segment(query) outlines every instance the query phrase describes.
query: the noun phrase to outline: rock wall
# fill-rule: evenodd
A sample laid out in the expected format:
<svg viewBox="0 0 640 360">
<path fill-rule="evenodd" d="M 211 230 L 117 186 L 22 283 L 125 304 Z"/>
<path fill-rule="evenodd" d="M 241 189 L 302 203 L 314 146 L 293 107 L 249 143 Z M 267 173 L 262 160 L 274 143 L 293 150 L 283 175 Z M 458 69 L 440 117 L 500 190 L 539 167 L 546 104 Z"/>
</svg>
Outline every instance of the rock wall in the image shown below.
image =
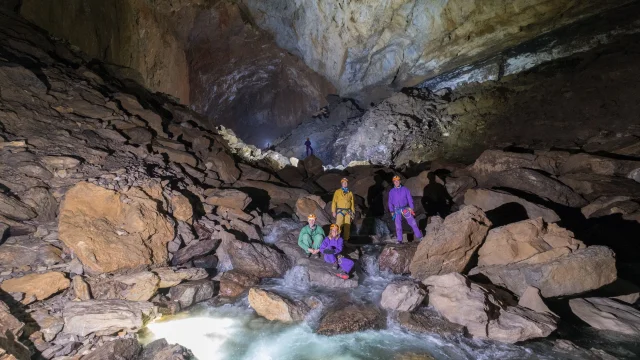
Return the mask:
<svg viewBox="0 0 640 360">
<path fill-rule="evenodd" d="M 363 90 L 368 90 L 365 98 L 379 98 L 388 93 L 384 90 L 416 85 L 426 79 L 478 60 L 594 13 L 629 2 L 625 0 L 603 0 L 583 2 L 568 0 L 544 0 L 473 2 L 463 0 L 433 1 L 424 0 L 368 1 L 299 0 L 294 2 L 286 0 L 265 1 L 257 0 L 244 0 L 259 26 L 274 34 L 279 45 L 304 59 L 309 66 L 329 79 L 343 96 L 353 96 Z"/>
</svg>

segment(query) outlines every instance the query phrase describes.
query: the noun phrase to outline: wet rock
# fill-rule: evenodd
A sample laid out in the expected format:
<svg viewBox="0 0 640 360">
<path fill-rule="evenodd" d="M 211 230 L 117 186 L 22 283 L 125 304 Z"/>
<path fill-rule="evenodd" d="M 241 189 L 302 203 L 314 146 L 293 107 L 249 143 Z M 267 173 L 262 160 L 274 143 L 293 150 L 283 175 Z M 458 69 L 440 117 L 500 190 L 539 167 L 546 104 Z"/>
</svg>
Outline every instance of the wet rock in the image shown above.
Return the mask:
<svg viewBox="0 0 640 360">
<path fill-rule="evenodd" d="M 102 300 L 117 299 L 136 301 L 147 301 L 153 297 L 159 288 L 160 278 L 154 273 L 147 271 L 142 271 L 129 274 L 119 275 L 107 279 L 97 278 L 88 280 L 93 298 Z"/>
<path fill-rule="evenodd" d="M 25 297 L 22 301 L 23 304 L 28 304 L 37 300 L 43 300 L 48 298 L 54 294 L 69 287 L 70 282 L 62 272 L 48 272 L 41 274 L 35 273 L 3 281 L 0 286 L 3 291 L 10 293 L 24 293 Z"/>
<path fill-rule="evenodd" d="M 609 248 L 601 246 L 592 246 L 571 252 L 568 248 L 555 248 L 514 264 L 480 267 L 473 269 L 470 274 L 482 273 L 490 279 L 492 283 L 506 288 L 518 295 L 522 295 L 529 285 L 540 289 L 541 293 L 545 298 L 559 296 L 578 294 L 601 287 L 615 281 L 617 277 L 614 254 Z"/>
<path fill-rule="evenodd" d="M 327 225 L 332 223 L 330 215 L 325 212 L 324 209 L 326 207 L 326 203 L 318 196 L 314 195 L 308 195 L 299 198 L 296 202 L 295 207 L 296 214 L 301 221 L 306 221 L 307 217 L 311 214 L 316 215 L 316 224 L 322 226 Z"/>
<path fill-rule="evenodd" d="M 233 189 L 213 189 L 210 191 L 206 191 L 205 194 L 206 196 L 207 194 L 206 203 L 215 206 L 223 206 L 229 208 L 243 210 L 247 207 L 252 200 L 247 194 L 241 191 Z"/>
<path fill-rule="evenodd" d="M 461 210 L 448 216 L 442 225 L 437 231 L 429 232 L 419 244 L 410 266 L 411 276 L 417 279 L 424 279 L 431 275 L 444 274 L 451 272 L 460 272 L 464 271 L 476 249 L 482 244 L 491 224 L 482 210 L 474 206 L 466 206 Z"/>
<path fill-rule="evenodd" d="M 179 303 L 182 309 L 184 309 L 192 305 L 212 298 L 215 294 L 215 285 L 211 280 L 205 279 L 193 281 L 182 283 L 170 289 L 169 294 L 171 300 Z"/>
<path fill-rule="evenodd" d="M 103 335 L 110 335 L 122 331 L 135 332 L 141 329 L 146 322 L 155 318 L 156 314 L 156 308 L 152 303 L 146 302 L 135 302 L 123 300 L 88 300 L 90 301 L 70 302 L 66 303 L 63 310 L 64 327 L 63 332 L 84 337 L 90 334 Z"/>
<path fill-rule="evenodd" d="M 345 280 L 336 276 L 338 272 L 334 265 L 325 263 L 321 260 L 312 260 L 307 264 L 305 274 L 308 274 L 308 283 L 311 285 L 326 288 L 356 288 L 358 285 L 358 278 L 357 274 L 351 274 L 350 278 Z"/>
<path fill-rule="evenodd" d="M 326 335 L 331 336 L 369 330 L 379 330 L 385 327 L 385 321 L 384 314 L 374 306 L 370 305 L 349 305 L 330 309 L 328 313 L 324 315 L 320 322 L 319 326 L 316 332 L 321 335 Z"/>
<path fill-rule="evenodd" d="M 164 339 L 158 339 L 146 345 L 139 356 L 138 360 L 188 360 L 193 358 L 193 355 L 190 350 L 178 344 L 171 345 Z"/>
<path fill-rule="evenodd" d="M 310 310 L 306 304 L 288 299 L 275 293 L 255 288 L 251 288 L 249 292 L 248 299 L 250 306 L 261 316 L 272 321 L 278 321 L 288 323 L 302 321 L 306 315 Z"/>
<path fill-rule="evenodd" d="M 29 220 L 37 216 L 36 212 L 28 206 L 22 202 L 12 197 L 5 195 L 7 194 L 0 193 L 0 215 L 4 216 L 10 219 L 21 221 Z"/>
<path fill-rule="evenodd" d="M 547 222 L 556 222 L 560 220 L 560 217 L 552 210 L 541 205 L 535 204 L 521 198 L 502 191 L 482 189 L 470 189 L 465 192 L 464 200 L 465 205 L 474 205 L 486 212 L 493 210 L 507 204 L 515 203 L 521 205 L 525 210 L 529 219 L 534 219 L 540 217 Z"/>
<path fill-rule="evenodd" d="M 574 314 L 593 327 L 602 330 L 609 330 L 619 332 L 630 335 L 640 335 L 640 311 L 628 305 L 623 304 L 615 300 L 606 298 L 586 298 L 582 299 L 573 299 L 569 300 L 569 305 Z"/>
<path fill-rule="evenodd" d="M 221 240 L 215 239 L 208 239 L 206 240 L 202 240 L 197 242 L 193 242 L 187 246 L 175 252 L 171 262 L 173 266 L 184 264 L 193 259 L 211 253 L 217 247 Z"/>
<path fill-rule="evenodd" d="M 379 261 L 379 267 L 381 271 L 388 271 L 394 274 L 408 274 L 410 271 L 410 264 L 416 251 L 418 244 L 416 243 L 409 243 L 411 244 L 388 245 L 385 246 L 379 256 L 378 263 Z"/>
<path fill-rule="evenodd" d="M 219 293 L 221 296 L 232 297 L 236 297 L 243 293 L 246 289 L 259 283 L 259 278 L 248 274 L 243 273 L 237 270 L 231 270 L 226 272 L 221 276 L 220 281 L 220 289 Z"/>
<path fill-rule="evenodd" d="M 156 268 L 152 270 L 155 274 L 159 276 L 160 280 L 158 287 L 161 288 L 169 288 L 177 285 L 183 281 L 201 280 L 208 277 L 208 273 L 204 269 L 196 268 L 177 269 L 166 267 L 161 268 Z"/>
<path fill-rule="evenodd" d="M 398 313 L 396 319 L 401 327 L 413 332 L 432 334 L 434 333 L 443 336 L 448 336 L 462 334 L 465 332 L 464 326 L 453 323 L 445 319 L 434 311 L 425 308 L 421 308 L 412 312 L 404 311 Z"/>
<path fill-rule="evenodd" d="M 81 360 L 111 360 L 115 359 L 122 360 L 136 360 L 141 350 L 141 346 L 136 339 L 115 339 L 117 340 L 110 341 L 99 347 L 87 355 L 83 356 Z"/>
<path fill-rule="evenodd" d="M 136 188 L 120 193 L 108 190 L 82 181 L 67 192 L 61 206 L 59 221 L 59 237 L 67 246 L 71 248 L 82 262 L 86 270 L 98 273 L 130 268 L 156 263 L 165 263 L 168 255 L 167 245 L 174 237 L 173 226 L 165 215 L 158 211 L 158 202 L 148 194 L 156 194 L 160 199 L 161 190 L 159 184 L 143 190 Z"/>
<path fill-rule="evenodd" d="M 225 249 L 230 258 L 231 263 L 234 269 L 247 274 L 255 276 L 259 278 L 278 277 L 282 276 L 289 267 L 288 261 L 284 255 L 278 251 L 264 244 L 255 242 L 245 242 L 238 240 L 229 240 L 224 243 Z"/>
<path fill-rule="evenodd" d="M 486 240 L 478 252 L 479 256 L 478 261 L 478 266 L 498 265 L 502 265 L 519 262 L 555 248 L 566 248 L 573 251 L 587 247 L 581 241 L 577 240 L 573 237 L 573 233 L 555 224 L 548 224 L 541 218 L 522 221 L 493 229 L 488 234 Z"/>
<path fill-rule="evenodd" d="M 392 283 L 388 285 L 383 292 L 381 298 L 381 307 L 389 310 L 410 312 L 421 304 L 426 295 L 426 291 L 417 284 L 410 282 L 405 283 Z"/>
<path fill-rule="evenodd" d="M 429 288 L 429 305 L 434 307 L 438 312 L 450 321 L 465 326 L 472 337 L 491 339 L 511 343 L 547 336 L 556 329 L 556 321 L 554 317 L 517 306 L 510 306 L 501 300 L 501 296 L 493 291 L 471 282 L 462 275 L 454 273 L 443 275 L 432 276 L 423 281 Z"/>
</svg>

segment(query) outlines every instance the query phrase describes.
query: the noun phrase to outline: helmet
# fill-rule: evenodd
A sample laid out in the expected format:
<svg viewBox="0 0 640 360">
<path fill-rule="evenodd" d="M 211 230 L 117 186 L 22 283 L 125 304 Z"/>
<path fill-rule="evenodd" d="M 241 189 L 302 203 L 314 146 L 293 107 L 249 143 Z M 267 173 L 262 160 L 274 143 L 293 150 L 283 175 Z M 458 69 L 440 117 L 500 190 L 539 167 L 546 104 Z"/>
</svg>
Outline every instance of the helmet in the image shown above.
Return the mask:
<svg viewBox="0 0 640 360">
<path fill-rule="evenodd" d="M 331 224 L 330 227 L 330 231 L 334 229 L 335 228 L 337 230 L 339 230 L 339 226 L 336 224 Z"/>
<path fill-rule="evenodd" d="M 343 178 L 342 177 L 341 182 L 347 182 L 348 184 L 348 179 L 347 178 Z"/>
<path fill-rule="evenodd" d="M 401 180 L 399 176 L 397 175 L 393 177 L 392 180 L 392 181 L 396 181 L 396 180 L 400 181 Z"/>
<path fill-rule="evenodd" d="M 308 217 L 308 219 L 314 219 L 314 220 L 316 219 L 316 215 L 314 214 L 309 214 Z"/>
</svg>

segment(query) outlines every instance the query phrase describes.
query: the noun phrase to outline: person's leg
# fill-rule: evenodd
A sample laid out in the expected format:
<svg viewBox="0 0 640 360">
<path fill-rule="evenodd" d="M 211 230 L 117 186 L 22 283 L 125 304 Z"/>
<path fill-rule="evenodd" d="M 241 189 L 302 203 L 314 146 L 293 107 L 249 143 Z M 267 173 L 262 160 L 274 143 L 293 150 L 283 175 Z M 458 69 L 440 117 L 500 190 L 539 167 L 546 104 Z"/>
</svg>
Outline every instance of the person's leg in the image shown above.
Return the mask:
<svg viewBox="0 0 640 360">
<path fill-rule="evenodd" d="M 324 238 L 322 235 L 318 234 L 317 234 L 313 236 L 313 239 L 312 248 L 316 250 L 319 249 Z"/>
<path fill-rule="evenodd" d="M 402 240 L 402 232 L 403 234 L 402 227 L 402 216 L 403 215 L 400 214 L 396 215 L 395 220 L 396 236 L 397 242 L 401 242 Z"/>
<path fill-rule="evenodd" d="M 343 214 L 337 214 L 336 217 L 336 226 L 337 224 L 339 228 L 339 232 L 343 231 L 342 230 L 345 219 L 345 218 Z"/>
<path fill-rule="evenodd" d="M 346 273 L 350 273 L 353 268 L 354 265 L 354 261 L 345 257 L 339 257 L 340 268 Z"/>
<path fill-rule="evenodd" d="M 410 214 L 409 213 L 405 219 L 412 229 L 416 238 L 416 240 L 418 240 L 422 238 L 422 234 L 420 230 L 414 217 Z"/>
<path fill-rule="evenodd" d="M 343 234 L 342 232 L 344 241 L 348 241 L 350 237 L 351 220 L 351 216 L 348 214 L 344 216 L 344 223 L 342 226 Z"/>
<path fill-rule="evenodd" d="M 304 250 L 304 252 L 308 254 L 308 249 L 311 248 L 316 248 L 311 246 L 313 246 L 313 241 L 310 235 L 308 234 L 303 234 L 301 238 L 298 243 L 300 247 Z M 319 249 L 319 244 L 318 247 Z"/>
</svg>

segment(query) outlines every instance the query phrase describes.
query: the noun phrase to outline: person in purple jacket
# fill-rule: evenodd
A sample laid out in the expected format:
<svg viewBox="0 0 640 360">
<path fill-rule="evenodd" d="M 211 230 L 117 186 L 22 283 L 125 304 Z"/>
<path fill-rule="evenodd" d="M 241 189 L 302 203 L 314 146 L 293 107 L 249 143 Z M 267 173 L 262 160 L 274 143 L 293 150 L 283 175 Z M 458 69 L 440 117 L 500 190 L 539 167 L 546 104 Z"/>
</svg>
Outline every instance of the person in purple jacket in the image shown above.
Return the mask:
<svg viewBox="0 0 640 360">
<path fill-rule="evenodd" d="M 405 187 L 401 185 L 399 176 L 394 176 L 393 179 L 394 188 L 390 190 L 388 200 L 389 211 L 392 213 L 392 217 L 395 221 L 396 234 L 398 243 L 402 243 L 402 218 L 404 217 L 413 230 L 416 239 L 422 239 L 422 234 L 414 218 L 415 213 L 413 209 L 413 200 L 409 190 Z"/>
<path fill-rule="evenodd" d="M 319 249 L 324 256 L 324 261 L 332 264 L 336 264 L 336 268 L 341 271 L 335 275 L 345 280 L 349 278 L 349 274 L 354 265 L 354 262 L 340 254 L 343 249 L 343 240 L 339 234 L 340 230 L 337 224 L 331 224 L 329 234 L 323 241 Z"/>
</svg>

